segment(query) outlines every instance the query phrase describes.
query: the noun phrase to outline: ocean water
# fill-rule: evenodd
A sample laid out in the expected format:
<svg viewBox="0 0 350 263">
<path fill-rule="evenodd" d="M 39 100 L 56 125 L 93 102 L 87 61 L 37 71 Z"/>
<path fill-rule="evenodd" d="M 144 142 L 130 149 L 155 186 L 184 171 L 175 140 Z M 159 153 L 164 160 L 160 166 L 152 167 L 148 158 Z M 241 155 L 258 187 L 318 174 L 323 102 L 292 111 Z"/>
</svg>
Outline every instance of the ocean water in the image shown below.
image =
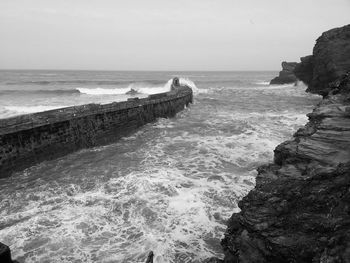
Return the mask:
<svg viewBox="0 0 350 263">
<path fill-rule="evenodd" d="M 128 95 L 129 90 L 133 90 L 138 92 L 137 97 L 144 97 L 156 93 L 164 92 L 169 90 L 171 83 L 167 81 L 162 73 L 123 72 L 65 71 L 0 71 L 0 118 L 4 118 L 22 114 L 48 110 L 70 106 L 79 105 L 90 103 L 107 103 L 115 101 L 122 101 L 128 98 L 137 95 Z"/>
<path fill-rule="evenodd" d="M 160 119 L 141 128 L 135 133 L 113 144 L 79 151 L 56 160 L 44 162 L 4 179 L 0 179 L 0 241 L 10 246 L 14 257 L 23 262 L 145 262 L 148 252 L 153 250 L 156 263 L 179 262 L 197 262 L 211 256 L 222 256 L 220 241 L 226 228 L 225 222 L 233 212 L 239 212 L 237 202 L 254 187 L 257 166 L 272 161 L 274 148 L 307 122 L 306 115 L 321 98 L 305 93 L 305 85 L 268 86 L 268 82 L 278 72 L 115 72 L 71 71 L 0 71 L 0 118 L 48 109 L 93 102 L 102 103 L 126 99 L 131 88 L 138 90 L 140 96 L 168 90 L 171 77 L 179 76 L 194 89 L 194 104 L 171 119 Z"/>
</svg>

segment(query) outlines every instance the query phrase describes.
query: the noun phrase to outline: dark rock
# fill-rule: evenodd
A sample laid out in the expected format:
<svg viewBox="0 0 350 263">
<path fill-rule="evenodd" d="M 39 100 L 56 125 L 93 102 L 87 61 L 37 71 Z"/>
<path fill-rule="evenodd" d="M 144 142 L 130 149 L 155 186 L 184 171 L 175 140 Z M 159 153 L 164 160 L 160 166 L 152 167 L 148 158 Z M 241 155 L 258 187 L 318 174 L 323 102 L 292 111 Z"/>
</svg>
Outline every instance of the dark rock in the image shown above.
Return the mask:
<svg viewBox="0 0 350 263">
<path fill-rule="evenodd" d="M 304 57 L 295 70 L 297 77 L 309 85 L 308 91 L 324 95 L 324 98 L 309 115 L 309 123 L 295 133 L 294 138 L 279 145 L 275 150 L 274 163 L 259 167 L 255 188 L 239 202 L 241 212 L 233 215 L 228 221 L 228 226 L 224 238 L 221 243 L 225 254 L 224 262 L 350 262 L 350 77 L 345 71 L 349 69 L 350 55 L 350 26 L 327 31 L 319 38 L 315 47 L 313 56 Z"/>
<path fill-rule="evenodd" d="M 217 258 L 213 257 L 208 259 L 207 259 L 202 262 L 205 263 L 223 263 L 225 262 Z"/>
<path fill-rule="evenodd" d="M 0 242 L 0 262 L 3 263 L 15 263 L 18 261 L 13 261 L 11 257 L 11 252 L 9 247 L 4 244 Z"/>
<path fill-rule="evenodd" d="M 153 263 L 154 254 L 152 250 L 151 252 L 149 252 L 146 262 L 147 263 Z"/>
<path fill-rule="evenodd" d="M 138 94 L 138 91 L 132 88 L 130 90 L 125 93 L 128 95 L 133 95 Z"/>
<path fill-rule="evenodd" d="M 270 84 L 285 84 L 294 83 L 298 80 L 297 79 L 294 73 L 294 70 L 295 66 L 299 63 L 295 62 L 284 62 L 286 61 L 282 62 L 282 71 L 280 71 L 279 76 L 275 78 L 270 81 Z"/>
<path fill-rule="evenodd" d="M 313 51 L 313 55 L 301 59 L 301 63 L 296 67 L 295 72 L 296 76 L 308 85 L 307 91 L 325 96 L 333 89 L 328 85 L 350 71 L 350 25 L 342 27 L 333 29 L 323 33 L 317 40 Z"/>
<path fill-rule="evenodd" d="M 294 73 L 298 79 L 302 81 L 306 84 L 308 85 L 311 83 L 313 76 L 313 56 L 312 55 L 303 57 L 300 58 L 301 62 L 297 64 L 294 70 Z"/>
<path fill-rule="evenodd" d="M 13 262 L 12 261 L 11 257 L 11 253 L 9 247 L 2 243 L 0 243 L 0 262 L 9 263 Z"/>
<path fill-rule="evenodd" d="M 174 77 L 172 81 L 171 88 L 171 90 L 175 90 L 181 86 L 180 83 L 180 81 L 178 77 Z"/>
</svg>

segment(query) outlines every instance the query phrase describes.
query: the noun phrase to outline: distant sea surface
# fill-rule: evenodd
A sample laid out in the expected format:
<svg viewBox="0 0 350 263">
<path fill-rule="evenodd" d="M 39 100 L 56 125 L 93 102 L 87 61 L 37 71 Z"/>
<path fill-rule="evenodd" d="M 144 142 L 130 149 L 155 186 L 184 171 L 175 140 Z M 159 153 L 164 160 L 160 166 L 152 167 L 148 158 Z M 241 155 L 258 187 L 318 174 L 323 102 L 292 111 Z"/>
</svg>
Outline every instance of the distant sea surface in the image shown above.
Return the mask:
<svg viewBox="0 0 350 263">
<path fill-rule="evenodd" d="M 56 160 L 44 162 L 4 179 L 0 179 L 0 241 L 10 246 L 14 257 L 23 262 L 145 262 L 148 252 L 153 250 L 156 263 L 179 262 L 198 262 L 202 259 L 213 256 L 222 256 L 220 241 L 226 228 L 225 222 L 233 212 L 239 212 L 237 202 L 254 187 L 257 166 L 272 161 L 274 148 L 307 122 L 306 115 L 321 98 L 304 92 L 305 86 L 282 85 L 271 86 L 267 84 L 278 72 L 124 72 L 82 71 L 0 71 L 0 118 L 51 109 L 88 103 L 105 103 L 127 99 L 131 95 L 125 94 L 132 89 L 137 90 L 139 97 L 169 89 L 169 80 L 175 76 L 182 77 L 182 82 L 193 86 L 195 103 L 172 119 L 160 119 L 156 122 L 142 127 L 135 133 L 113 144 L 79 151 Z"/>
</svg>

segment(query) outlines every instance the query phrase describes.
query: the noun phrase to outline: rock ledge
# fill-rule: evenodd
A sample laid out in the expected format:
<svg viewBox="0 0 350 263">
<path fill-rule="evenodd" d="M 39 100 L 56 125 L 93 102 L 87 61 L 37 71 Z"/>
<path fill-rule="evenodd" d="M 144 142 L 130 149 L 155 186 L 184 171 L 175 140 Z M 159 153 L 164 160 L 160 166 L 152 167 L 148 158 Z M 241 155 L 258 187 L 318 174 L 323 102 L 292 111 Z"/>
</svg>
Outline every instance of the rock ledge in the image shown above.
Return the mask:
<svg viewBox="0 0 350 263">
<path fill-rule="evenodd" d="M 273 84 L 287 84 L 294 83 L 297 81 L 297 77 L 295 76 L 294 71 L 295 68 L 298 63 L 296 62 L 289 62 L 283 61 L 282 64 L 282 71 L 279 72 L 279 75 L 280 76 L 276 77 L 270 81 L 270 85 Z"/>
<path fill-rule="evenodd" d="M 348 73 L 350 69 L 350 25 L 325 32 L 317 41 L 312 56 L 303 57 L 295 69 L 296 76 L 309 85 L 307 91 L 323 95 L 324 98 L 308 116 L 310 121 L 294 134 L 294 138 L 279 145 L 275 150 L 274 163 L 259 167 L 255 188 L 239 202 L 240 213 L 233 214 L 229 220 L 225 236 L 221 243 L 226 257 L 222 260 L 212 258 L 206 262 L 326 262 L 330 263 L 341 262 L 350 262 L 350 78 Z"/>
</svg>

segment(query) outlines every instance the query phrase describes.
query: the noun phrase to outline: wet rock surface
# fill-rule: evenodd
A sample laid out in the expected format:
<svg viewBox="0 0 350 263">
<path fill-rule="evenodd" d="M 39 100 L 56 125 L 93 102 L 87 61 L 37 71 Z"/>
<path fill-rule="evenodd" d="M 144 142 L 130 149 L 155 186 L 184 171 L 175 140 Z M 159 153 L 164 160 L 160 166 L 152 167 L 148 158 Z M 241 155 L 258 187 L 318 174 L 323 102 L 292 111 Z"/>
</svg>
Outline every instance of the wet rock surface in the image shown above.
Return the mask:
<svg viewBox="0 0 350 263">
<path fill-rule="evenodd" d="M 226 257 L 220 262 L 350 262 L 350 79 L 346 72 L 350 70 L 350 52 L 347 51 L 350 46 L 350 25 L 342 28 L 327 31 L 318 39 L 312 56 L 304 57 L 296 69 L 298 78 L 309 84 L 308 91 L 320 94 L 325 97 L 308 116 L 310 121 L 295 133 L 294 138 L 279 145 L 275 150 L 274 163 L 265 165 L 258 168 L 258 175 L 256 179 L 256 187 L 245 197 L 240 201 L 239 205 L 241 212 L 233 215 L 228 221 L 225 236 L 221 243 Z"/>
<path fill-rule="evenodd" d="M 319 94 L 324 96 L 328 94 L 332 88 L 328 85 L 338 79 L 343 75 L 350 71 L 350 25 L 346 25 L 346 26 L 329 30 L 323 33 L 316 41 L 313 51 L 313 55 L 301 58 L 301 62 L 296 67 L 294 71 L 296 76 L 308 85 L 308 92 Z"/>
<path fill-rule="evenodd" d="M 13 261 L 11 257 L 11 253 L 10 248 L 6 245 L 0 242 L 0 262 L 3 263 L 18 263 L 17 261 Z"/>
<path fill-rule="evenodd" d="M 312 82 L 313 74 L 313 56 L 311 55 L 303 57 L 300 58 L 301 62 L 297 64 L 294 70 L 294 73 L 298 79 L 302 81 L 308 85 Z"/>
<path fill-rule="evenodd" d="M 296 75 L 295 77 L 294 70 L 295 68 L 298 63 L 296 62 L 288 62 L 284 61 L 283 63 L 282 61 L 282 71 L 279 72 L 279 76 L 277 77 L 276 77 L 270 81 L 270 84 L 284 84 L 295 83 L 297 80 Z"/>
<path fill-rule="evenodd" d="M 17 116 L 9 118 L 0 119 L 0 179 L 9 176 L 15 171 L 19 171 L 46 160 L 51 160 L 84 148 L 94 147 L 100 145 L 105 145 L 118 140 L 122 137 L 134 132 L 142 125 L 152 122 L 161 117 L 172 117 L 191 103 L 193 98 L 192 89 L 186 86 L 180 86 L 175 90 L 163 93 L 152 94 L 145 98 L 140 99 L 136 98 L 128 99 L 127 101 L 104 104 L 88 104 Z"/>
<path fill-rule="evenodd" d="M 226 255 L 225 262 L 349 262 L 350 254 L 350 96 L 335 95 L 325 100 L 309 115 L 310 121 L 305 127 L 297 132 L 293 140 L 285 142 L 278 146 L 275 151 L 275 162 L 259 168 L 255 188 L 238 204 L 242 210 L 239 214 L 233 214 L 228 223 L 228 228 L 222 243 Z"/>
</svg>

